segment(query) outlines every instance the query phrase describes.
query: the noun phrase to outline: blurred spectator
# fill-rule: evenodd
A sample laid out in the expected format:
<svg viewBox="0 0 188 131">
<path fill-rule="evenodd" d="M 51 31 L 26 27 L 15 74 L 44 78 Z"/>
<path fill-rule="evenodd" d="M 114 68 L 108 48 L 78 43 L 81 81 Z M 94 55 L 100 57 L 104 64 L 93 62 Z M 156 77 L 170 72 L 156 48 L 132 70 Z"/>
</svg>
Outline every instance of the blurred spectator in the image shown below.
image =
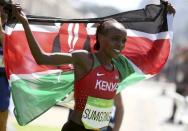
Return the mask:
<svg viewBox="0 0 188 131">
<path fill-rule="evenodd" d="M 182 49 L 184 50 L 180 50 L 175 57 L 176 65 L 176 70 L 175 68 L 172 70 L 170 71 L 174 71 L 175 69 L 176 75 L 175 83 L 176 85 L 176 92 L 185 98 L 187 95 L 188 97 L 188 49 Z M 176 100 L 174 100 L 173 105 L 173 109 L 171 117 L 169 118 L 167 122 L 173 123 L 176 115 L 176 113 L 178 106 Z"/>
<path fill-rule="evenodd" d="M 0 17 L 1 15 L 0 20 L 0 131 L 6 131 L 7 120 L 8 116 L 8 111 L 9 103 L 10 93 L 8 81 L 5 73 L 5 70 L 3 62 L 3 34 L 4 36 L 3 32 L 3 28 L 2 26 L 6 21 L 6 17 L 7 19 L 5 12 L 3 11 L 3 7 L 4 6 L 0 5 Z"/>
</svg>

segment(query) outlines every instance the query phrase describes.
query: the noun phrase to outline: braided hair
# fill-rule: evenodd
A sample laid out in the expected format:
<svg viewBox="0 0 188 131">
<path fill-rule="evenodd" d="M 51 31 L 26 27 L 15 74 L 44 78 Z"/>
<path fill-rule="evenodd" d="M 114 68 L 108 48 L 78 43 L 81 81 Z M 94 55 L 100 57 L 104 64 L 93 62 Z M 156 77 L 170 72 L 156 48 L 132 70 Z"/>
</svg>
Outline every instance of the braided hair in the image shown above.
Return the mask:
<svg viewBox="0 0 188 131">
<path fill-rule="evenodd" d="M 96 34 L 96 42 L 94 46 L 94 50 L 99 50 L 100 49 L 100 45 L 99 40 L 98 38 L 99 34 L 106 34 L 108 31 L 106 25 L 103 23 L 110 22 L 118 22 L 118 21 L 112 18 L 107 18 L 109 19 L 103 19 L 105 20 L 98 24 L 100 25 L 97 27 Z"/>
</svg>

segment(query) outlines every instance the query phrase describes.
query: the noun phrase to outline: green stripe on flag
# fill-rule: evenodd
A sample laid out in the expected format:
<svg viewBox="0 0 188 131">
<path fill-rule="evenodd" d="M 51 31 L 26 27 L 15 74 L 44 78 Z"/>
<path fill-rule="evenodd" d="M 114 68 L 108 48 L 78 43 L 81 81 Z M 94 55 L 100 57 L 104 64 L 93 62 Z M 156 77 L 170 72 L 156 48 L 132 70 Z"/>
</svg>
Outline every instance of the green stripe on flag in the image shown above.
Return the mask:
<svg viewBox="0 0 188 131">
<path fill-rule="evenodd" d="M 17 120 L 20 125 L 25 125 L 46 111 L 53 106 L 59 101 L 66 97 L 67 95 L 73 91 L 73 85 L 74 75 L 72 74 L 66 74 L 66 78 L 64 74 L 59 76 L 52 74 L 47 74 L 49 75 L 44 75 L 37 78 L 28 79 L 22 78 L 15 80 L 14 79 L 11 83 L 11 88 L 13 99 L 15 106 L 15 115 Z M 19 77 L 19 75 L 16 76 Z"/>
<path fill-rule="evenodd" d="M 133 84 L 139 81 L 146 79 L 145 75 L 137 73 L 138 72 L 136 72 L 132 74 L 126 78 L 120 83 L 118 84 L 118 88 L 117 93 L 121 92 L 121 91 L 132 84 Z"/>
</svg>

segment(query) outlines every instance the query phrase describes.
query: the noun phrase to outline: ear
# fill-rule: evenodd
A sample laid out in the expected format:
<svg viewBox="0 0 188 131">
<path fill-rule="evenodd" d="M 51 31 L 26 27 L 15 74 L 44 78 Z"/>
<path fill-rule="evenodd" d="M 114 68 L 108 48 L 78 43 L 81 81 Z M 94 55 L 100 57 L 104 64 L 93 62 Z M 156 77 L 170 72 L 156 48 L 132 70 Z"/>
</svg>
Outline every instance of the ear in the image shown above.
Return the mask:
<svg viewBox="0 0 188 131">
<path fill-rule="evenodd" d="M 104 35 L 103 35 L 99 33 L 98 35 L 98 39 L 99 43 L 104 43 L 105 39 Z"/>
</svg>

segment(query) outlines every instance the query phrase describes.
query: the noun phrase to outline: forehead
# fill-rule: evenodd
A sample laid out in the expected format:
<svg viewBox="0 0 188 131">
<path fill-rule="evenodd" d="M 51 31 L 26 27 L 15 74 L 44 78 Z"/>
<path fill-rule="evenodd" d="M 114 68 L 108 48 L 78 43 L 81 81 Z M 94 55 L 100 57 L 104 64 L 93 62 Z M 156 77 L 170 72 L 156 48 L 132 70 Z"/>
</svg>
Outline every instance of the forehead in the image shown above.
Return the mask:
<svg viewBox="0 0 188 131">
<path fill-rule="evenodd" d="M 117 22 L 108 22 L 108 21 L 104 23 L 104 33 L 110 34 L 109 33 L 121 34 L 126 35 L 127 33 L 125 28 L 121 23 Z"/>
</svg>

